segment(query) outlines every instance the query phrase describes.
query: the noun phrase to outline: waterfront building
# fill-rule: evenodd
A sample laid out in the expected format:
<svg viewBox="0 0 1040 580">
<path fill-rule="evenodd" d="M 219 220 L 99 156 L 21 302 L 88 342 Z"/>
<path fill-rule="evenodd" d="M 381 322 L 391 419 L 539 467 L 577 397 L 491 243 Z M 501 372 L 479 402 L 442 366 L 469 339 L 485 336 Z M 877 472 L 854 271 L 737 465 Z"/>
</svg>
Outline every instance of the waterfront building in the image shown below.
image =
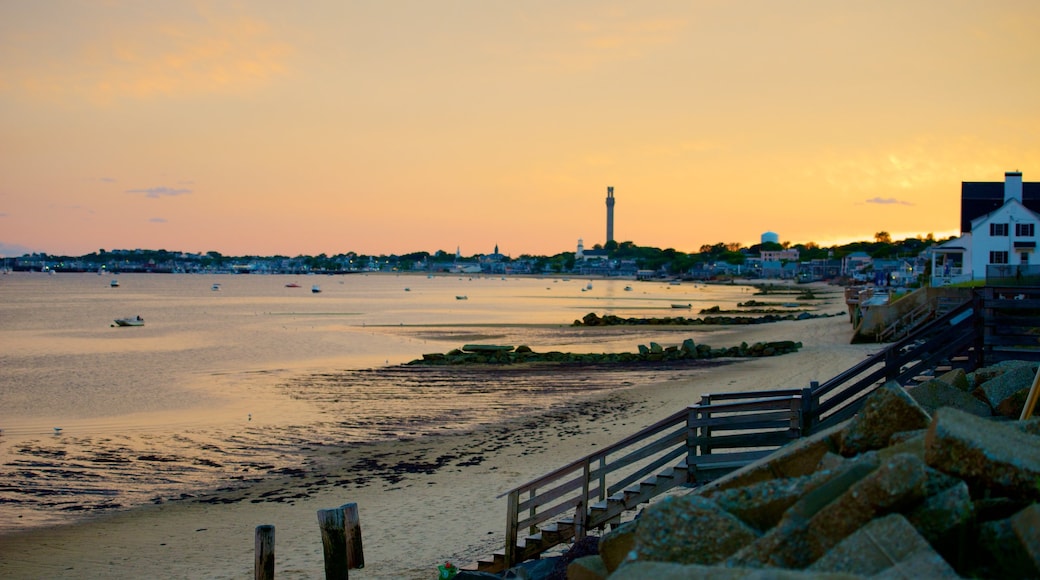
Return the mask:
<svg viewBox="0 0 1040 580">
<path fill-rule="evenodd" d="M 934 248 L 931 253 L 932 285 L 937 286 L 966 281 L 987 279 L 987 271 L 999 272 L 1003 278 L 1036 269 L 1040 262 L 1036 252 L 1040 231 L 1040 182 L 1023 182 L 1021 171 L 1007 171 L 1004 182 L 962 182 L 961 205 L 961 235 Z"/>
</svg>

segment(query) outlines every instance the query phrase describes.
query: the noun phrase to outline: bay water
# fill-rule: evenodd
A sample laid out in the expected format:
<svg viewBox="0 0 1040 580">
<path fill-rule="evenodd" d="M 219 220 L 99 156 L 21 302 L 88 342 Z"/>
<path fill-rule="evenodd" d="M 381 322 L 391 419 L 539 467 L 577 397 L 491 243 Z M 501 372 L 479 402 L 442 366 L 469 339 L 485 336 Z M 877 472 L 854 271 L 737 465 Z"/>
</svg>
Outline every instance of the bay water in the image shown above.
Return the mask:
<svg viewBox="0 0 1040 580">
<path fill-rule="evenodd" d="M 698 316 L 701 308 L 733 309 L 752 295 L 746 286 L 598 279 L 400 274 L 325 276 L 145 274 L 112 275 L 20 273 L 0 275 L 0 488 L 0 533 L 138 505 L 192 496 L 264 474 L 286 473 L 299 467 L 302 448 L 420 437 L 477 427 L 606 390 L 636 386 L 661 378 L 653 373 L 605 372 L 568 376 L 557 371 L 483 373 L 461 368 L 406 371 L 404 364 L 431 352 L 445 352 L 468 343 L 526 345 L 538 352 L 632 352 L 651 340 L 674 344 L 708 331 L 691 327 L 595 329 L 570 325 L 590 312 L 628 317 Z M 115 318 L 141 315 L 144 326 L 119 327 Z"/>
</svg>

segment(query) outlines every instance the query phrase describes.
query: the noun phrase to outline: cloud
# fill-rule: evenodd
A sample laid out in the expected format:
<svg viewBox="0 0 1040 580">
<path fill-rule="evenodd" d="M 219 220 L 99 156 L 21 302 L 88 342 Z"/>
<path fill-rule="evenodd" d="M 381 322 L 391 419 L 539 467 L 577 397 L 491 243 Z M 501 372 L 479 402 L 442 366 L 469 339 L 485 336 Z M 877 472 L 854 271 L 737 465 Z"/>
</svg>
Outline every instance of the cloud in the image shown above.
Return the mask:
<svg viewBox="0 0 1040 580">
<path fill-rule="evenodd" d="M 167 221 L 165 218 L 155 217 L 156 218 L 151 218 L 149 221 L 153 223 L 167 223 Z"/>
<path fill-rule="evenodd" d="M 159 198 L 165 196 L 175 196 L 193 193 L 191 189 L 176 189 L 162 186 L 143 189 L 139 189 L 127 190 L 126 193 L 135 194 L 144 194 L 149 198 Z"/>
<path fill-rule="evenodd" d="M 81 22 L 72 32 L 46 19 L 44 11 L 25 10 L 20 28 L 34 32 L 10 35 L 0 53 L 0 68 L 6 72 L 0 82 L 0 94 L 11 93 L 32 100 L 87 102 L 97 105 L 111 105 L 122 100 L 145 100 L 160 97 L 182 98 L 211 94 L 241 94 L 265 87 L 286 74 L 293 48 L 279 36 L 279 30 L 268 22 L 251 17 L 234 8 L 228 10 L 191 8 L 172 11 L 160 20 L 140 15 L 117 5 L 106 8 L 98 8 L 68 16 Z"/>
<path fill-rule="evenodd" d="M 895 198 L 887 198 L 875 197 L 866 200 L 866 203 L 870 203 L 886 205 L 894 204 L 912 206 L 913 204 L 909 202 L 899 200 Z"/>
</svg>

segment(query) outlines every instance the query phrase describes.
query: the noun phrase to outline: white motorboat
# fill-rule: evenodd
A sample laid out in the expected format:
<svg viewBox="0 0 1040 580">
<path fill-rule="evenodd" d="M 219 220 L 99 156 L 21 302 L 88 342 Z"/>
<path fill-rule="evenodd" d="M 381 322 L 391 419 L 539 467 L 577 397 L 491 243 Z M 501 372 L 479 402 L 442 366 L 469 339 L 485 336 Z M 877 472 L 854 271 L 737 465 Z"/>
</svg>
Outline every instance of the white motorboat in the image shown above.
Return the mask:
<svg viewBox="0 0 1040 580">
<path fill-rule="evenodd" d="M 137 315 L 138 316 L 133 316 L 121 318 L 114 319 L 115 326 L 125 327 L 132 326 L 144 326 L 144 321 L 141 316 Z"/>
</svg>

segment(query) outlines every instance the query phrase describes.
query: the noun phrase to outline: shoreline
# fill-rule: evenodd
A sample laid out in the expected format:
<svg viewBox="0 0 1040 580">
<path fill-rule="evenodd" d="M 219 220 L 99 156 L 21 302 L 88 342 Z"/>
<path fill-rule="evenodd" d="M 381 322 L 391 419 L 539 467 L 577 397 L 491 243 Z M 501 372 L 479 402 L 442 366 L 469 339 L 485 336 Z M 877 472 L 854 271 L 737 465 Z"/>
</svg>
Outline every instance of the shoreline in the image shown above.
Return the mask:
<svg viewBox="0 0 1040 580">
<path fill-rule="evenodd" d="M 569 398 L 540 413 L 534 412 L 469 431 L 374 443 L 316 446 L 306 452 L 300 470 L 265 476 L 243 487 L 94 517 L 81 523 L 35 529 L 0 535 L 0 574 L 10 578 L 107 576 L 128 578 L 150 576 L 240 578 L 249 574 L 253 564 L 253 531 L 257 525 L 272 524 L 276 527 L 276 570 L 279 578 L 320 578 L 322 567 L 321 545 L 315 511 L 352 502 L 358 503 L 367 567 L 351 572 L 358 578 L 429 578 L 444 560 L 465 564 L 502 547 L 505 507 L 498 495 L 587 453 L 596 446 L 610 444 L 696 400 L 704 393 L 794 387 L 834 376 L 880 347 L 848 344 L 851 328 L 841 316 L 803 321 L 715 329 L 713 342 L 758 341 L 781 338 L 804 342 L 798 353 L 708 367 L 677 378 L 665 369 L 654 383 Z"/>
</svg>

